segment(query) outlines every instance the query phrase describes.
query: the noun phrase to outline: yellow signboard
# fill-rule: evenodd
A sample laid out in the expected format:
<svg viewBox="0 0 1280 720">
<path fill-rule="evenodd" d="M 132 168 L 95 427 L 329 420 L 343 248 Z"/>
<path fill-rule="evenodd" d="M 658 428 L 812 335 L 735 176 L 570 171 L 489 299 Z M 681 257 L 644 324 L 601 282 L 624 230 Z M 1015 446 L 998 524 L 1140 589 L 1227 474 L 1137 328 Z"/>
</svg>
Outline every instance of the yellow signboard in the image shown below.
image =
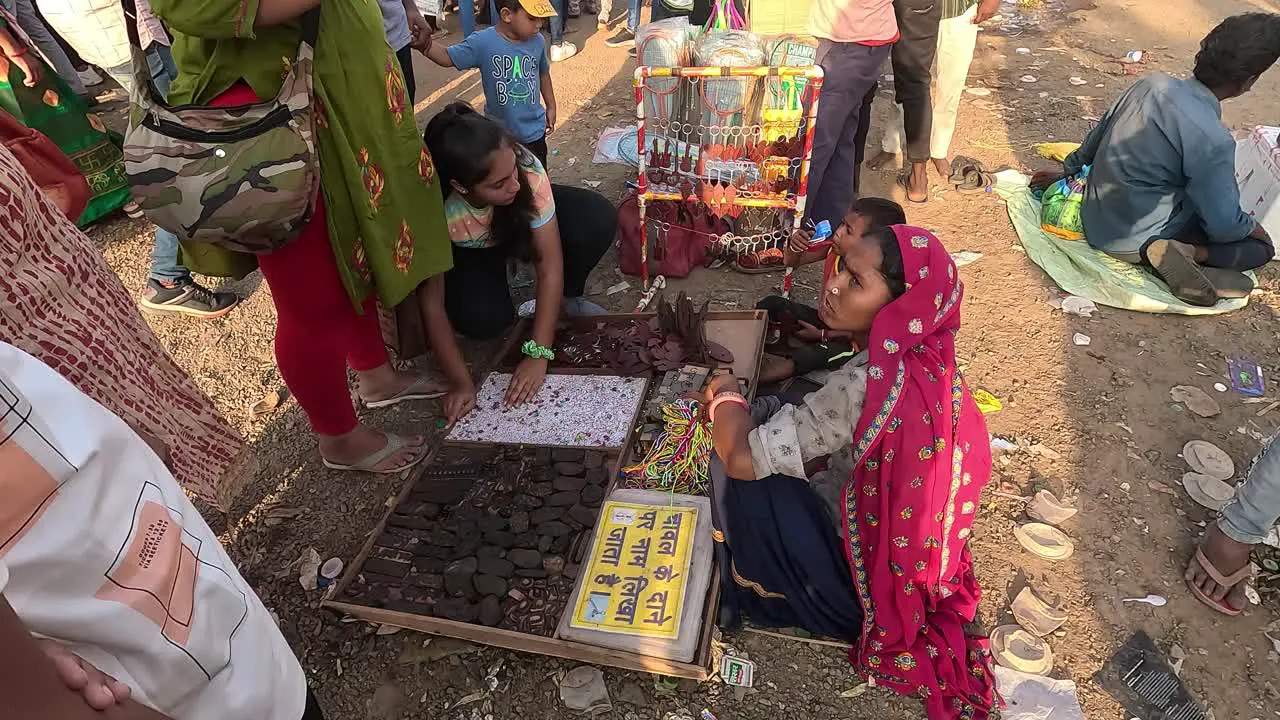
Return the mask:
<svg viewBox="0 0 1280 720">
<path fill-rule="evenodd" d="M 678 634 L 698 512 L 696 508 L 609 502 L 604 507 L 589 563 L 584 569 L 583 584 L 569 625 L 573 627 L 658 638 L 675 638 Z"/>
</svg>

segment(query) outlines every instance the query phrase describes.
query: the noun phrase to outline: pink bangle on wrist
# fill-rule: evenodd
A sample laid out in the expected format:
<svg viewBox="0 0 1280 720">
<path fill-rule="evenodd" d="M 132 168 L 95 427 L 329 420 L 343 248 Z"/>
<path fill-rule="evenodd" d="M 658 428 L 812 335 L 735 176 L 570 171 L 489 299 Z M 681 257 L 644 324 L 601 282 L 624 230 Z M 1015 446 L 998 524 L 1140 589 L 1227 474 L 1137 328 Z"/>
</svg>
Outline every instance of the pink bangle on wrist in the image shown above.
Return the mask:
<svg viewBox="0 0 1280 720">
<path fill-rule="evenodd" d="M 745 410 L 749 410 L 750 406 L 746 399 L 740 394 L 736 392 L 728 391 L 719 393 L 713 398 L 708 407 L 707 416 L 710 421 L 714 422 L 714 412 L 721 403 L 729 402 L 740 405 Z"/>
</svg>

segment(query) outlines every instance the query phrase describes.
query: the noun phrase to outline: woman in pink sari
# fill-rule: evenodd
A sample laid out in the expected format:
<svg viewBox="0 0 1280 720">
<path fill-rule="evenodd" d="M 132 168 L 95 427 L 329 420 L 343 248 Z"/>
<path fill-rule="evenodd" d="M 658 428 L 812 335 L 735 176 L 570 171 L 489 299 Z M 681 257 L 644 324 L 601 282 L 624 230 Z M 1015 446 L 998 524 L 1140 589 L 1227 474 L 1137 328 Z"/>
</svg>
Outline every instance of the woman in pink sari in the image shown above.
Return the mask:
<svg viewBox="0 0 1280 720">
<path fill-rule="evenodd" d="M 724 583 L 721 622 L 736 622 L 742 614 L 768 625 L 792 625 L 854 641 L 850 660 L 863 676 L 902 694 L 921 697 L 930 720 L 988 718 L 996 700 L 986 639 L 968 634 L 965 627 L 975 619 L 980 594 L 967 542 L 991 464 L 986 426 L 955 364 L 954 341 L 963 289 L 950 256 L 937 238 L 922 229 L 898 225 L 864 234 L 823 290 L 818 312 L 827 327 L 851 332 L 862 352 L 830 377 L 823 387 L 791 405 L 771 396 L 748 406 L 732 377 L 718 377 L 706 393 L 717 459 L 713 464 L 713 522 Z"/>
</svg>

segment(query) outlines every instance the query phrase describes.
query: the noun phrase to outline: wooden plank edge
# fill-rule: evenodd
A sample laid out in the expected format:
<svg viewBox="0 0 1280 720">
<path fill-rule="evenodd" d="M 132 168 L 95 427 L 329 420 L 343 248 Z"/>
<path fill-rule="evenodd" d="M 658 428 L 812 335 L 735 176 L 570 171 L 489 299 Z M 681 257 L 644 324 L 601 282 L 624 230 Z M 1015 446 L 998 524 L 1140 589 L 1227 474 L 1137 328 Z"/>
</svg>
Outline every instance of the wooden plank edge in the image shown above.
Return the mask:
<svg viewBox="0 0 1280 720">
<path fill-rule="evenodd" d="M 711 676 L 707 667 L 565 641 L 559 639 L 431 617 L 335 601 L 323 601 L 322 606 L 368 621 L 515 651 L 553 656 L 590 664 L 702 681 Z"/>
</svg>

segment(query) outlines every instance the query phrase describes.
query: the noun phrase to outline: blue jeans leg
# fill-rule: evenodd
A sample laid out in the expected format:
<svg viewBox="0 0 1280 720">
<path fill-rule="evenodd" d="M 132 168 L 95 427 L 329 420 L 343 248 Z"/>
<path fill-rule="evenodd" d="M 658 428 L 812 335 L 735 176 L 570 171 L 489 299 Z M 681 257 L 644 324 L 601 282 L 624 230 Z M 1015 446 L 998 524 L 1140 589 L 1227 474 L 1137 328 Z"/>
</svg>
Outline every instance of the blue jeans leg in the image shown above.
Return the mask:
<svg viewBox="0 0 1280 720">
<path fill-rule="evenodd" d="M 552 0 L 552 3 L 558 15 L 551 18 L 549 22 L 552 45 L 564 43 L 564 32 L 566 5 L 565 0 Z"/>
<path fill-rule="evenodd" d="M 156 227 L 155 241 L 151 258 L 150 278 L 167 284 L 190 279 L 190 271 L 178 262 L 179 246 L 177 236 L 170 231 Z"/>
<path fill-rule="evenodd" d="M 633 32 L 637 29 L 640 23 L 640 17 L 641 11 L 640 4 L 640 0 L 628 0 L 628 11 L 627 28 Z"/>
<path fill-rule="evenodd" d="M 1218 526 L 1223 533 L 1235 541 L 1245 544 L 1257 544 L 1262 542 L 1280 517 L 1280 443 L 1273 439 L 1254 463 L 1245 480 L 1237 489 L 1235 497 L 1221 509 Z"/>
<path fill-rule="evenodd" d="M 172 56 L 170 48 L 156 43 L 146 50 L 146 56 L 154 89 L 161 99 L 166 99 L 172 80 L 177 77 L 178 72 Z"/>
</svg>

